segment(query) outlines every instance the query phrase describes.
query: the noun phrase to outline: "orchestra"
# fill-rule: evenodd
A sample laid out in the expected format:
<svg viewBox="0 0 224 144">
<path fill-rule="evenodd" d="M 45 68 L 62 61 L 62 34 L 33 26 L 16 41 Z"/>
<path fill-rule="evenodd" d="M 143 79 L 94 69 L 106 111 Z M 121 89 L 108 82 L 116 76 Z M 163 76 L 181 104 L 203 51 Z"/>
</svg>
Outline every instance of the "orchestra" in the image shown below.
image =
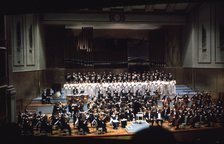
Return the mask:
<svg viewBox="0 0 224 144">
<path fill-rule="evenodd" d="M 136 120 L 138 114 L 142 112 L 143 116 L 142 120 L 146 121 L 151 126 L 157 125 L 162 127 L 165 122 L 176 129 L 179 129 L 188 126 L 191 128 L 199 128 L 201 124 L 209 127 L 214 126 L 214 123 L 219 122 L 224 122 L 224 111 L 223 106 L 224 102 L 221 98 L 214 100 L 209 92 L 199 92 L 193 95 L 186 94 L 182 95 L 176 94 L 175 85 L 176 83 L 171 74 L 167 74 L 157 71 L 153 73 L 152 72 L 140 74 L 135 72 L 115 75 L 111 73 L 101 75 L 94 73 L 88 73 L 86 75 L 79 73 L 73 73 L 72 78 L 67 77 L 68 83 L 64 84 L 65 93 L 67 96 L 67 103 L 57 102 L 53 103 L 53 108 L 52 115 L 47 116 L 41 113 L 30 113 L 26 111 L 18 114 L 17 121 L 23 134 L 29 133 L 33 135 L 35 129 L 40 129 L 40 134 L 42 131 L 53 134 L 55 127 L 61 129 L 61 131 L 68 130 L 68 134 L 71 135 L 73 130 L 69 124 L 72 123 L 78 134 L 87 134 L 91 133 L 90 127 L 95 128 L 98 133 L 107 133 L 108 123 L 115 130 L 119 128 L 121 123 L 121 128 L 125 128 L 128 123 Z"/>
</svg>

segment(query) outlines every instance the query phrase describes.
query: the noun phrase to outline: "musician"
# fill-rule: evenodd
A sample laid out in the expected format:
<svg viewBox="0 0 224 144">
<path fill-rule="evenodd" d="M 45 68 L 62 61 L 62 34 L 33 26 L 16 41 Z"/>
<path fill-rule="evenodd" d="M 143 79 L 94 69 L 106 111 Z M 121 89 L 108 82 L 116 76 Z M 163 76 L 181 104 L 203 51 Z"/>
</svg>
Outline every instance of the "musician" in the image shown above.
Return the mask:
<svg viewBox="0 0 224 144">
<path fill-rule="evenodd" d="M 78 131 L 81 132 L 82 132 L 82 134 L 90 133 L 88 126 L 88 117 L 89 119 L 88 115 L 87 117 L 85 113 L 79 113 L 78 120 L 77 119 L 78 123 Z"/>
<path fill-rule="evenodd" d="M 35 118 L 34 117 L 35 121 L 34 119 L 33 122 L 36 121 L 36 123 L 37 124 L 33 125 L 34 126 L 38 129 L 41 124 L 42 118 L 46 115 L 42 114 L 42 111 L 39 111 L 36 115 L 36 112 L 34 116 Z"/>
<path fill-rule="evenodd" d="M 48 115 L 44 115 L 42 119 L 41 120 L 40 133 L 43 131 L 44 131 L 46 135 L 46 133 L 51 133 L 52 135 L 52 125 L 51 125 L 49 120 L 47 116 Z"/>
<path fill-rule="evenodd" d="M 72 114 L 73 114 L 73 109 L 72 102 L 70 101 L 68 101 L 68 106 L 67 104 L 68 110 L 68 112 Z"/>
<path fill-rule="evenodd" d="M 88 122 L 90 117 L 89 113 L 86 113 L 85 112 L 84 116 L 83 120 L 84 118 L 83 127 L 84 133 L 88 133 L 89 135 L 90 132 L 88 126 Z"/>
<path fill-rule="evenodd" d="M 33 126 L 31 120 L 30 113 L 29 115 L 28 111 L 24 111 L 26 112 L 22 114 L 22 130 L 23 134 L 29 134 L 33 135 Z"/>
<path fill-rule="evenodd" d="M 142 107 L 141 103 L 137 100 L 135 100 L 133 104 L 133 111 L 135 115 L 139 112 L 140 112 Z"/>
<path fill-rule="evenodd" d="M 94 71 L 90 76 L 90 79 L 91 83 L 95 83 L 97 81 L 95 79 L 96 75 Z"/>
<path fill-rule="evenodd" d="M 125 111 L 125 117 L 126 117 L 128 121 L 133 121 L 134 115 L 134 114 L 131 109 L 131 107 L 130 109 L 127 105 L 127 109 Z"/>
<path fill-rule="evenodd" d="M 154 105 L 151 109 L 150 116 L 150 120 L 152 124 L 153 127 L 154 121 L 156 121 L 157 113 L 157 107 Z"/>
<path fill-rule="evenodd" d="M 90 110 L 89 113 L 89 118 L 88 119 L 92 127 L 93 126 L 94 126 L 95 119 L 96 119 L 93 112 Z"/>
<path fill-rule="evenodd" d="M 150 121 L 150 110 L 145 110 L 143 113 L 143 119 L 147 120 L 145 121 L 149 123 Z"/>
<path fill-rule="evenodd" d="M 47 100 L 46 91 L 47 90 L 43 90 L 41 94 L 42 99 L 41 100 L 42 104 L 48 103 L 45 101 L 47 101 L 46 98 Z"/>
<path fill-rule="evenodd" d="M 175 129 L 179 129 L 180 121 L 181 117 L 181 113 L 180 115 L 179 111 L 174 111 L 174 114 L 171 116 L 173 117 L 171 122 L 173 127 L 174 125 L 175 127 Z"/>
<path fill-rule="evenodd" d="M 70 83 L 72 80 L 72 75 L 68 72 L 65 77 L 65 80 Z"/>
<path fill-rule="evenodd" d="M 106 115 L 104 114 L 99 114 L 99 117 L 96 117 L 97 125 L 96 129 L 99 130 L 99 128 L 102 128 L 103 132 L 107 132 L 106 123 Z"/>
<path fill-rule="evenodd" d="M 78 125 L 77 127 L 79 132 L 83 132 L 84 134 L 83 130 L 84 132 L 84 123 L 83 125 L 84 120 L 81 112 L 80 114 L 79 112 L 78 117 L 78 118 L 76 122 Z"/>
<path fill-rule="evenodd" d="M 79 93 L 79 89 L 78 91 L 77 87 L 73 87 L 72 90 L 73 88 L 72 93 L 75 95 Z"/>
<path fill-rule="evenodd" d="M 116 116 L 115 113 L 112 115 L 111 116 L 110 123 L 112 123 L 113 127 L 113 129 L 118 129 L 119 123 L 117 114 Z"/>
<path fill-rule="evenodd" d="M 17 116 L 17 124 L 19 127 L 23 127 L 22 126 L 23 121 L 22 114 L 20 111 Z"/>
<path fill-rule="evenodd" d="M 156 115 L 156 122 L 158 126 L 162 126 L 163 122 L 162 111 L 160 110 L 159 109 Z"/>
<path fill-rule="evenodd" d="M 167 106 L 163 107 L 163 109 L 161 113 L 161 114 L 164 119 L 165 120 L 169 120 L 170 112 L 170 106 Z"/>
<path fill-rule="evenodd" d="M 191 128 L 195 128 L 196 127 L 196 123 L 199 122 L 200 122 L 200 117 L 198 113 L 196 111 L 193 116 L 193 120 L 191 126 Z"/>
<path fill-rule="evenodd" d="M 53 92 L 53 90 L 49 88 L 47 89 L 46 90 L 46 102 L 47 104 L 51 104 L 51 100 L 50 102 Z"/>
<path fill-rule="evenodd" d="M 59 113 L 54 113 L 56 114 L 52 114 L 51 119 L 51 123 L 53 127 L 55 125 L 60 128 L 61 127 L 60 122 L 60 118 Z"/>
<path fill-rule="evenodd" d="M 183 94 L 183 100 L 186 106 L 188 106 L 189 102 L 190 102 L 189 97 L 186 93 L 184 96 Z"/>
<path fill-rule="evenodd" d="M 52 115 L 56 114 L 57 113 L 61 113 L 62 111 L 62 106 L 61 102 L 56 102 L 54 106 L 53 105 L 53 110 Z"/>
<path fill-rule="evenodd" d="M 65 114 L 62 114 L 60 120 L 61 127 L 60 127 L 62 131 L 65 129 L 67 129 L 69 131 L 69 135 L 71 135 L 71 128 L 68 122 L 68 120 Z"/>
<path fill-rule="evenodd" d="M 158 100 L 157 95 L 153 95 L 152 97 L 151 95 L 151 100 L 152 106 L 157 106 L 158 104 Z"/>
</svg>

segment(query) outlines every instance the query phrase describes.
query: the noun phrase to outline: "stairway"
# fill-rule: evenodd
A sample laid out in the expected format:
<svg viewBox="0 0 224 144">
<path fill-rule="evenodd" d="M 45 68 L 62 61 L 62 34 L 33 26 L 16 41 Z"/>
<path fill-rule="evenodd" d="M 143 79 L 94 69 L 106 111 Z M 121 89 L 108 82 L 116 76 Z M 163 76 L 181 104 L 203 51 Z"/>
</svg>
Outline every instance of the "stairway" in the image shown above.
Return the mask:
<svg viewBox="0 0 224 144">
<path fill-rule="evenodd" d="M 182 95 L 186 94 L 193 95 L 197 93 L 193 91 L 189 86 L 183 85 L 176 85 L 176 94 L 181 95 Z"/>
</svg>

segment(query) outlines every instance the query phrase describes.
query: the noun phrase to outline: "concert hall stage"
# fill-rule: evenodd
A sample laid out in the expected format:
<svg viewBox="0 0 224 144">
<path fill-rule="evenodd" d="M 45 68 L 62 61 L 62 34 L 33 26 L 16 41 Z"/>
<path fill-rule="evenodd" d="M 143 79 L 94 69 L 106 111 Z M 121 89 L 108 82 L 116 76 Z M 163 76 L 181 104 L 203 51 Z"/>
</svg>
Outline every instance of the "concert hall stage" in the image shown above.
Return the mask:
<svg viewBox="0 0 224 144">
<path fill-rule="evenodd" d="M 102 134 L 98 133 L 95 127 L 89 126 L 90 133 L 86 134 L 79 134 L 77 128 L 73 126 L 72 119 L 71 118 L 70 125 L 72 132 L 70 136 L 67 132 L 63 132 L 58 129 L 54 127 L 53 128 L 53 133 L 51 134 L 47 134 L 48 136 L 55 137 L 104 137 L 117 139 L 131 139 L 132 136 L 136 133 L 140 131 L 149 127 L 151 126 L 146 122 L 144 121 L 140 121 L 127 122 L 127 123 L 126 127 L 122 127 L 120 123 L 118 129 L 113 129 L 113 126 L 109 123 L 107 123 L 107 132 Z M 222 129 L 220 125 L 216 124 L 212 127 L 207 127 L 203 126 L 196 128 L 191 128 L 187 126 L 179 129 L 178 130 L 171 126 L 168 122 L 164 122 L 162 127 L 174 133 L 180 140 L 180 141 L 185 140 L 195 139 L 196 137 L 193 135 L 208 135 L 211 133 L 219 135 L 220 129 Z M 58 98 L 52 98 L 51 101 L 52 104 L 42 104 L 41 101 L 41 97 L 34 98 L 31 103 L 27 106 L 27 110 L 30 111 L 43 111 L 41 112 L 50 116 L 52 113 L 54 102 L 58 102 L 67 103 L 66 98 L 64 95 L 60 95 L 62 96 Z M 196 94 L 190 88 L 184 85 L 177 85 L 176 90 L 179 95 L 187 94 L 191 95 Z M 35 129 L 34 134 L 36 136 L 46 135 L 45 133 L 41 133 Z M 188 135 L 189 137 L 190 138 L 184 137 L 183 139 L 183 135 Z M 157 125 L 155 122 L 155 126 Z"/>
</svg>

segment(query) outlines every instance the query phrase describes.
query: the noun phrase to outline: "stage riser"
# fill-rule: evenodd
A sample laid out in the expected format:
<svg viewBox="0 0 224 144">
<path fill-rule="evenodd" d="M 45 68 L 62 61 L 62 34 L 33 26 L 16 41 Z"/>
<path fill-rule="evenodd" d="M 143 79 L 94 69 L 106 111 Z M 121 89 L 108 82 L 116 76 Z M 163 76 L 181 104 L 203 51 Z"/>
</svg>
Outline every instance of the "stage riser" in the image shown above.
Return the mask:
<svg viewBox="0 0 224 144">
<path fill-rule="evenodd" d="M 44 106 L 28 106 L 27 109 L 29 111 L 34 111 L 39 112 L 40 111 L 44 114 L 51 114 L 53 111 L 53 106 L 51 105 L 46 106 L 42 105 Z"/>
</svg>

